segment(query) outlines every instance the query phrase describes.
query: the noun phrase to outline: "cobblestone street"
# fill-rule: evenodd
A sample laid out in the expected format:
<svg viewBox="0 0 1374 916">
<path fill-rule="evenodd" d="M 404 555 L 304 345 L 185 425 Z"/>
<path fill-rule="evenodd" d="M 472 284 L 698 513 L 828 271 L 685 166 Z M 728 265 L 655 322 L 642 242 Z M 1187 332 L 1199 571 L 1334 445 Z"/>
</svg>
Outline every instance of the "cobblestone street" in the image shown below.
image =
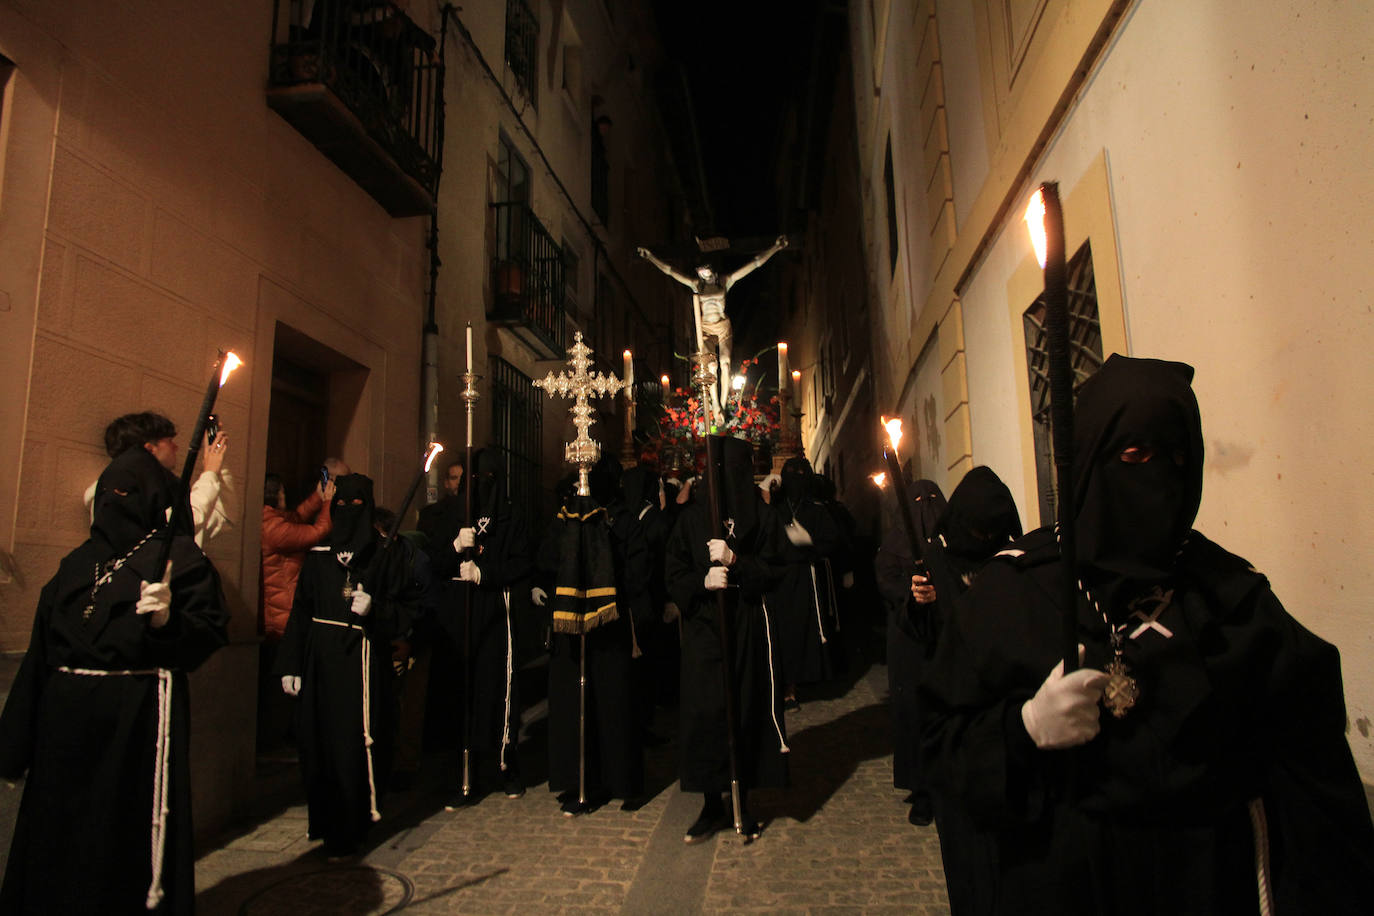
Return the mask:
<svg viewBox="0 0 1374 916">
<path fill-rule="evenodd" d="M 636 811 L 623 811 L 618 801 L 579 818 L 565 818 L 544 782 L 516 801 L 492 794 L 473 807 L 445 812 L 439 790 L 441 771 L 452 765 L 452 755 L 433 757 L 418 789 L 386 797 L 369 852 L 358 861 L 327 863 L 318 843 L 307 841 L 305 807 L 297 805 L 228 837 L 197 863 L 198 912 L 209 914 L 286 914 L 596 912 L 655 913 L 949 913 L 935 829 L 910 827 L 900 794 L 891 785 L 891 754 L 885 705 L 886 669 L 875 664 L 832 686 L 831 697 L 803 697 L 802 709 L 788 714 L 792 788 L 758 792 L 750 806 L 766 826 L 762 838 L 746 846 L 727 831 L 704 845 L 686 846 L 681 837 L 700 807 L 700 798 L 677 791 L 672 743 L 652 750 L 646 760 L 652 798 Z M 526 714 L 526 730 L 538 735 L 540 706 Z M 543 753 L 542 742 L 534 738 L 526 758 Z"/>
</svg>

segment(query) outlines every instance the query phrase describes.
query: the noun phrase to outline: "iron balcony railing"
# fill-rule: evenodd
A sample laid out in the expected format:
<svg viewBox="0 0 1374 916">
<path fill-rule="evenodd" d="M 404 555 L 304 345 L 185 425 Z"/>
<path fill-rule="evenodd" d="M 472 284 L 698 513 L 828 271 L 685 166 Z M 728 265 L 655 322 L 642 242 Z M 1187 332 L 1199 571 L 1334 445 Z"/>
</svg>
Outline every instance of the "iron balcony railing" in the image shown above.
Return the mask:
<svg viewBox="0 0 1374 916">
<path fill-rule="evenodd" d="M 432 210 L 441 170 L 443 133 L 443 64 L 435 40 L 388 0 L 274 0 L 272 45 L 268 95 L 270 103 L 395 215 L 411 215 Z M 385 155 L 418 189 L 394 189 L 379 154 Z M 356 121 L 342 114 L 334 98 Z M 416 190 L 429 199 L 417 199 Z"/>
<path fill-rule="evenodd" d="M 564 299 L 564 263 L 561 248 L 524 202 L 491 203 L 495 230 L 495 242 L 492 260 L 493 320 L 527 329 L 531 332 L 550 358 L 562 358 L 565 352 L 566 338 Z"/>
</svg>

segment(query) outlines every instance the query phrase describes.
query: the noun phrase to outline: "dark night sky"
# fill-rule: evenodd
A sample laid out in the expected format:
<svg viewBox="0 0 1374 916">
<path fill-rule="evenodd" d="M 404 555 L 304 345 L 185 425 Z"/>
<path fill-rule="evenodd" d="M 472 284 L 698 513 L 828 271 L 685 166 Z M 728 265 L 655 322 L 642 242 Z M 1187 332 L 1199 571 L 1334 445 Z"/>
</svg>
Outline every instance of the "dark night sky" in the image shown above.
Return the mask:
<svg viewBox="0 0 1374 916">
<path fill-rule="evenodd" d="M 785 104 L 792 95 L 800 91 L 811 48 L 811 32 L 818 0 L 653 0 L 667 54 L 685 66 L 703 154 L 707 189 L 715 211 L 715 232 L 730 236 L 772 237 L 784 228 L 778 220 L 773 166 Z"/>
</svg>

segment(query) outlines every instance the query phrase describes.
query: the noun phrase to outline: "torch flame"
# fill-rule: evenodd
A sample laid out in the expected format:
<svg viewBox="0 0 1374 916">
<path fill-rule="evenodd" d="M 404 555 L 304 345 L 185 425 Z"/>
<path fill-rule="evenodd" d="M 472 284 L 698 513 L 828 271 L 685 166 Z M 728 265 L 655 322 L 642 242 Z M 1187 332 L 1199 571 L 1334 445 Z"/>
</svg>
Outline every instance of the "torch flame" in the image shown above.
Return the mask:
<svg viewBox="0 0 1374 916">
<path fill-rule="evenodd" d="M 437 455 L 444 450 L 442 445 L 437 442 L 430 442 L 425 453 L 424 469 L 425 473 L 428 473 Z"/>
<path fill-rule="evenodd" d="M 1043 270 L 1047 261 L 1047 234 L 1045 225 L 1046 207 L 1042 188 L 1037 190 L 1030 200 L 1024 215 L 1024 219 L 1027 224 L 1035 254 L 1038 262 Z"/>
<path fill-rule="evenodd" d="M 222 387 L 235 369 L 242 365 L 242 362 L 236 354 L 231 351 L 224 356 L 219 385 Z"/>
<path fill-rule="evenodd" d="M 903 424 L 901 418 L 892 418 L 882 417 L 882 423 L 887 433 L 893 452 L 897 453 L 899 448 L 900 442 L 903 437 Z"/>
<path fill-rule="evenodd" d="M 886 485 L 886 472 L 878 472 L 870 475 L 870 478 L 876 486 L 883 490 Z"/>
</svg>

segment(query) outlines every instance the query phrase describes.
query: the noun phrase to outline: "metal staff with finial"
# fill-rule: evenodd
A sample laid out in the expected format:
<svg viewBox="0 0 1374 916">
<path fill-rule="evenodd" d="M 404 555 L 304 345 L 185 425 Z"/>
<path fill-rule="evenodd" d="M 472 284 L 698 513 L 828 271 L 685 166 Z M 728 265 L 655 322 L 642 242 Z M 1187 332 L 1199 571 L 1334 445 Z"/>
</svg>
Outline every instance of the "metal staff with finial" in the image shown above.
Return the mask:
<svg viewBox="0 0 1374 916">
<path fill-rule="evenodd" d="M 1057 490 L 1057 525 L 1062 558 L 1065 568 L 1061 645 L 1064 674 L 1078 669 L 1077 586 L 1078 581 L 1072 474 L 1074 426 L 1073 418 L 1074 376 L 1070 355 L 1066 257 L 1063 215 L 1056 182 L 1045 182 L 1032 197 L 1025 215 L 1035 253 L 1044 274 L 1045 331 L 1047 347 L 1053 447 Z"/>
<path fill-rule="evenodd" d="M 471 767 L 473 705 L 472 693 L 474 688 L 472 641 L 473 583 L 468 581 L 464 590 L 464 691 L 464 714 L 461 791 L 465 799 L 471 798 L 473 786 Z M 464 527 L 472 527 L 473 513 L 472 497 L 474 488 L 473 445 L 474 409 L 479 396 L 475 383 L 482 377 L 473 372 L 473 357 L 472 352 L 473 330 L 470 321 L 466 327 L 466 371 L 461 377 L 465 385 L 461 395 L 464 404 L 466 420 L 464 502 Z"/>
<path fill-rule="evenodd" d="M 173 540 L 179 527 L 185 523 L 185 517 L 189 510 L 189 495 L 192 477 L 209 417 L 213 411 L 218 392 L 232 373 L 242 362 L 236 354 L 231 351 L 220 350 L 212 369 L 211 377 L 196 419 L 167 526 L 168 536 L 161 544 L 155 568 L 159 579 L 165 579 Z"/>
<path fill-rule="evenodd" d="M 589 473 L 601 456 L 601 444 L 588 435 L 589 428 L 596 422 L 590 399 L 599 396 L 615 396 L 617 392 L 629 389 L 633 381 L 617 379 L 613 373 L 589 372 L 592 350 L 584 344 L 579 330 L 569 351 L 572 376 L 565 372 L 555 377 L 551 371 L 544 379 L 536 380 L 532 384 L 550 395 L 573 398 L 573 405 L 570 409 L 577 434 L 573 442 L 565 443 L 565 461 L 578 469 L 577 497 L 591 497 Z M 587 621 L 581 620 L 575 624 L 579 642 L 579 747 L 578 814 L 589 809 L 586 786 L 587 764 L 586 739 L 587 661 Z M 624 353 L 627 376 L 632 374 L 631 354 L 627 349 Z M 560 626 L 555 612 L 555 630 Z"/>
<path fill-rule="evenodd" d="M 734 827 L 738 835 L 744 836 L 744 827 L 737 744 L 737 717 L 735 705 L 735 681 L 733 657 L 727 622 L 728 604 L 725 590 L 717 590 L 716 594 L 719 637 L 721 648 L 724 709 L 726 724 L 727 748 Z M 720 440 L 724 437 L 717 434 L 709 395 L 715 387 L 714 356 L 707 351 L 703 339 L 698 338 L 699 348 L 693 360 L 693 381 L 698 388 L 707 443 L 706 458 L 707 498 L 710 516 L 710 530 L 714 537 L 725 537 L 721 518 L 720 489 L 716 465 L 716 455 L 722 452 Z"/>
</svg>

